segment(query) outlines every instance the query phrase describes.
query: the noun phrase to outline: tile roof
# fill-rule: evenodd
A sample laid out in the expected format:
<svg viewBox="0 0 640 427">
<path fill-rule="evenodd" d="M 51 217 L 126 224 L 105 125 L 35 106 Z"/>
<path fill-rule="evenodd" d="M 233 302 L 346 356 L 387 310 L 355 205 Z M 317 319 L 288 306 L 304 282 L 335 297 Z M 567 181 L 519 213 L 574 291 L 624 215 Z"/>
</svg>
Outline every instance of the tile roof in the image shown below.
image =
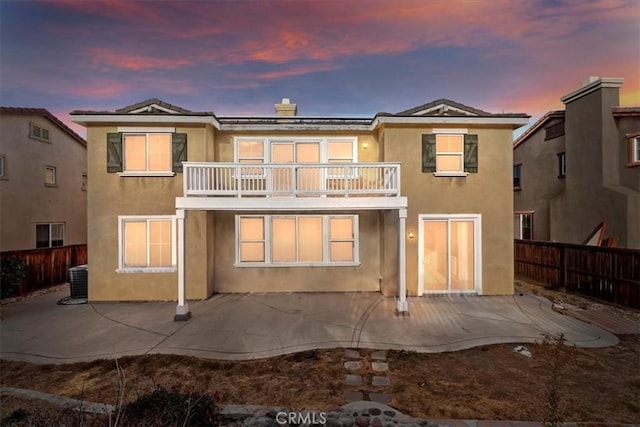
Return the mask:
<svg viewBox="0 0 640 427">
<path fill-rule="evenodd" d="M 47 110 L 43 108 L 10 107 L 0 106 L 0 115 L 14 115 L 37 116 L 41 116 L 48 119 L 67 133 L 74 139 L 81 144 L 86 147 L 86 140 L 79 135 L 59 119 Z"/>
<path fill-rule="evenodd" d="M 445 98 L 442 98 L 407 110 L 396 113 L 397 116 L 413 115 L 421 111 L 436 107 L 443 104 L 453 107 L 456 109 L 463 110 L 469 112 L 467 115 L 487 116 L 491 116 L 494 114 L 471 107 Z M 435 110 L 432 114 L 431 112 L 425 115 L 464 115 L 466 114 L 457 113 L 445 109 L 443 110 Z"/>
<path fill-rule="evenodd" d="M 528 129 L 513 142 L 513 148 L 515 148 L 522 143 L 527 139 L 540 128 L 548 122 L 553 119 L 560 118 L 564 119 L 565 115 L 565 110 L 555 110 L 548 112 L 542 117 L 537 121 Z"/>
<path fill-rule="evenodd" d="M 636 116 L 640 115 L 640 106 L 634 106 L 630 107 L 614 107 L 612 108 L 612 112 L 613 116 L 617 117 L 624 116 Z"/>
<path fill-rule="evenodd" d="M 154 105 L 154 104 L 167 109 L 174 111 L 178 113 L 187 114 L 192 113 L 192 111 L 183 108 L 163 101 L 157 98 L 151 98 L 144 101 L 121 108 L 114 111 L 117 113 L 128 113 L 132 111 L 138 110 L 145 107 L 150 107 Z M 159 111 L 149 111 L 153 113 L 157 113 Z"/>
</svg>

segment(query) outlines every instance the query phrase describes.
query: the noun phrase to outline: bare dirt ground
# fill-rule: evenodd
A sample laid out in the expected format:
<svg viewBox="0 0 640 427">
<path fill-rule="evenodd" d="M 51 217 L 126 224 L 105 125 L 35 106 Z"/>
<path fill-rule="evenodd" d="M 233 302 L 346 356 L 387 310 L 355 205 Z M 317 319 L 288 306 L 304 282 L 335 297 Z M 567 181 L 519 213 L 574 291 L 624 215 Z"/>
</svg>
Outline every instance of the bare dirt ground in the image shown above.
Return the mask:
<svg viewBox="0 0 640 427">
<path fill-rule="evenodd" d="M 568 421 L 604 421 L 626 423 L 640 423 L 640 335 L 622 335 L 618 346 L 599 349 L 580 349 L 565 347 L 555 357 L 549 345 L 525 345 L 531 353 L 530 358 L 513 351 L 516 345 L 496 345 L 449 353 L 421 354 L 410 352 L 388 352 L 391 384 L 384 389 L 393 396 L 391 405 L 407 415 L 423 418 L 500 419 L 541 421 L 548 398 L 544 396 L 554 377 L 560 393 L 560 405 Z M 344 349 L 307 352 L 253 361 L 227 362 L 207 360 L 184 356 L 158 355 L 127 357 L 118 360 L 124 372 L 126 400 L 130 401 L 160 385 L 211 394 L 219 404 L 248 404 L 324 410 L 335 409 L 345 403 L 343 390 L 380 391 L 371 386 L 349 387 L 344 384 Z M 30 389 L 93 402 L 117 404 L 119 388 L 115 360 L 100 360 L 92 362 L 57 365 L 41 365 L 22 362 L 2 361 L 0 368 L 0 385 Z M 537 293 L 553 300 L 561 300 L 586 309 L 595 302 L 579 297 L 566 295 L 531 285 L 519 283 L 518 288 L 529 291 L 534 288 Z M 33 402 L 4 396 L 0 402 L 2 418 L 19 408 L 34 408 Z M 629 318 L 638 319 L 640 315 L 636 312 L 609 307 Z M 553 374 L 553 360 L 561 362 L 559 374 Z M 370 360 L 370 351 L 360 350 L 365 360 Z"/>
</svg>

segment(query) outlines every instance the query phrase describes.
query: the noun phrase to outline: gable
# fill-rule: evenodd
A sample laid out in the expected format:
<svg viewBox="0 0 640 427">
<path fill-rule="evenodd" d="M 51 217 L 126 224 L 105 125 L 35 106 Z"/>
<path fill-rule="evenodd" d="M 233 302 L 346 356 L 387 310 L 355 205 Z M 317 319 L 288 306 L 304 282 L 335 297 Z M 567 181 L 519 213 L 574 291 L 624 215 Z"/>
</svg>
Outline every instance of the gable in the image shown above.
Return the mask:
<svg viewBox="0 0 640 427">
<path fill-rule="evenodd" d="M 407 116 L 487 116 L 491 116 L 491 113 L 481 110 L 453 101 L 446 99 L 441 99 L 396 113 L 396 115 Z"/>
<path fill-rule="evenodd" d="M 191 111 L 165 102 L 156 98 L 152 98 L 147 100 L 131 105 L 116 110 L 116 113 L 141 114 L 180 114 L 191 113 Z"/>
</svg>

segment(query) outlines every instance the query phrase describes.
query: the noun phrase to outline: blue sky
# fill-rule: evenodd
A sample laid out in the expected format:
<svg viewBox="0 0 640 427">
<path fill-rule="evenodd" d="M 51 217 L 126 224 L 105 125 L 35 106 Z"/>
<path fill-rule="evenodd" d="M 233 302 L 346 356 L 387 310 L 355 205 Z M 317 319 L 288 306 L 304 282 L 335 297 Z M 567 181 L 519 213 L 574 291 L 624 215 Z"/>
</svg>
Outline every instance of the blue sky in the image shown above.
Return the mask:
<svg viewBox="0 0 640 427">
<path fill-rule="evenodd" d="M 640 105 L 640 0 L 528 0 L 403 0 L 395 1 L 361 0 L 284 1 L 272 0 L 206 1 L 0 1 L 0 103 L 5 106 L 46 108 L 83 135 L 81 127 L 71 124 L 68 113 L 73 110 L 112 110 L 153 97 L 196 111 L 212 111 L 220 115 L 272 115 L 274 103 L 287 96 L 297 103 L 300 115 L 372 115 L 379 111 L 396 112 L 440 98 L 447 98 L 491 112 L 523 112 L 532 115 L 532 122 L 549 110 L 562 108 L 560 97 L 578 88 L 584 78 L 590 75 L 625 78 L 620 97 L 622 105 Z"/>
</svg>

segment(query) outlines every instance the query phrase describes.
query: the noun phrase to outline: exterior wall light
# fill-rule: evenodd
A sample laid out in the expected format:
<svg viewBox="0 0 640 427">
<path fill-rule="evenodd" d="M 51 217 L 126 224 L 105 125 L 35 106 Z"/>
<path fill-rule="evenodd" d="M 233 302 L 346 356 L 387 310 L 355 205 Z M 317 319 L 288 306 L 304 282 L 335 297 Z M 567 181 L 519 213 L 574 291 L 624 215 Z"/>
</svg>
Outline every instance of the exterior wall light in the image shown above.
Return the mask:
<svg viewBox="0 0 640 427">
<path fill-rule="evenodd" d="M 368 149 L 369 146 L 367 142 L 365 142 L 362 144 L 362 148 L 365 150 Z"/>
<path fill-rule="evenodd" d="M 414 233 L 411 229 L 408 234 L 408 237 L 411 239 L 415 238 L 414 237 Z"/>
</svg>

